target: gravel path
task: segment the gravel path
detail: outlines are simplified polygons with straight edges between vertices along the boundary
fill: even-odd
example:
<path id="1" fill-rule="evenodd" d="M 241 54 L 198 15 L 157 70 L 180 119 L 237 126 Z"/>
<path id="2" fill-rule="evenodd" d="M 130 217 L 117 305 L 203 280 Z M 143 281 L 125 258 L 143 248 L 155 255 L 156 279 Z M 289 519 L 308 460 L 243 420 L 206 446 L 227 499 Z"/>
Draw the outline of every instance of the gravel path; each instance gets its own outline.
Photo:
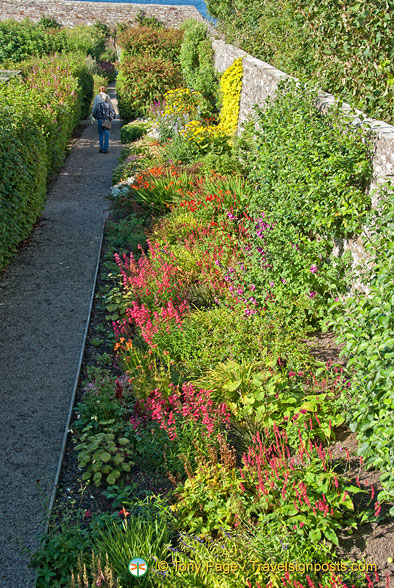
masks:
<path id="1" fill-rule="evenodd" d="M 29 556 L 23 549 L 36 550 L 45 526 L 46 512 L 54 482 L 82 347 L 107 203 L 103 197 L 111 187 L 111 173 L 117 162 L 121 147 L 119 141 L 120 122 L 115 120 L 111 131 L 110 154 L 99 154 L 96 126 L 83 120 L 71 153 L 49 191 L 47 204 L 41 220 L 30 239 L 0 280 L 0 402 L 0 588 L 29 588 L 34 586 L 35 572 L 28 568 Z M 111 87 L 110 93 L 116 106 L 115 90 Z"/>

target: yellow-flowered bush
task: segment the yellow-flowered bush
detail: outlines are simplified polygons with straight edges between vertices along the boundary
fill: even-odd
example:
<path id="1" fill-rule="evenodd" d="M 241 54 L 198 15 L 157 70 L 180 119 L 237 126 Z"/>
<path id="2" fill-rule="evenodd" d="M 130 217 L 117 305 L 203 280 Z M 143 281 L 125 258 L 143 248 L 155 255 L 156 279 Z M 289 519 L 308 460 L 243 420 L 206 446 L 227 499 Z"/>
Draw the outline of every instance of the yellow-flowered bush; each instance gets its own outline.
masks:
<path id="1" fill-rule="evenodd" d="M 222 107 L 220 113 L 220 121 L 219 126 L 224 133 L 231 135 L 236 132 L 238 124 L 240 98 L 242 87 L 243 69 L 242 58 L 238 58 L 234 62 L 223 74 L 220 83 L 220 88 L 222 95 Z"/>
<path id="2" fill-rule="evenodd" d="M 165 95 L 165 108 L 162 114 L 163 116 L 170 115 L 191 115 L 196 116 L 203 105 L 204 99 L 201 93 L 187 88 L 179 88 L 168 91 Z"/>
<path id="3" fill-rule="evenodd" d="M 220 86 L 222 94 L 222 106 L 219 119 L 219 124 L 215 126 L 206 126 L 198 120 L 193 120 L 187 124 L 181 132 L 185 138 L 191 141 L 203 151 L 207 151 L 210 149 L 217 152 L 221 152 L 230 146 L 231 136 L 236 132 L 238 124 L 240 93 L 241 95 L 243 73 L 242 58 L 239 58 L 225 71 L 221 79 Z"/>
<path id="4" fill-rule="evenodd" d="M 180 132 L 183 136 L 183 137 L 192 142 L 203 152 L 212 151 L 219 154 L 229 149 L 230 145 L 229 141 L 231 137 L 221 129 L 220 125 L 216 126 L 208 126 L 203 124 L 197 120 L 193 120 L 186 125 Z"/>

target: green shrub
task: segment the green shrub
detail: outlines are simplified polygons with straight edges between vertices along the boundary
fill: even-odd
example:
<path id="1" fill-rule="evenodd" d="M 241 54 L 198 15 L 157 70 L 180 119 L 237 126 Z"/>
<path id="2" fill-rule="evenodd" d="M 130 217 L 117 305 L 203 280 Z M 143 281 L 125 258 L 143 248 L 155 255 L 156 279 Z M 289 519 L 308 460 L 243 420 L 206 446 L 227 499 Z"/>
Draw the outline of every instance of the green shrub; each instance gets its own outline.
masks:
<path id="1" fill-rule="evenodd" d="M 106 49 L 106 41 L 108 34 L 108 29 L 95 25 L 79 25 L 72 28 L 65 29 L 65 33 L 67 37 L 67 52 L 82 52 L 93 57 L 96 61 Z"/>
<path id="2" fill-rule="evenodd" d="M 40 56 L 55 52 L 61 51 L 67 47 L 67 38 L 65 32 L 56 28 L 49 29 L 45 26 L 41 26 L 27 19 L 20 22 L 13 20 L 7 20 L 0 23 L 0 63 L 11 61 L 16 63 L 25 59 L 33 55 Z"/>
<path id="3" fill-rule="evenodd" d="M 164 24 L 158 19 L 154 16 L 147 16 L 144 10 L 140 9 L 136 16 L 136 20 L 140 27 L 160 28 L 164 28 Z"/>
<path id="4" fill-rule="evenodd" d="M 89 555 L 91 545 L 88 529 L 80 524 L 72 521 L 69 516 L 65 515 L 61 522 L 56 524 L 50 528 L 49 533 L 43 540 L 41 549 L 34 554 L 31 561 L 31 566 L 38 569 L 37 584 L 37 588 L 53 588 L 53 586 L 65 587 L 69 585 L 69 576 L 72 569 L 77 567 L 78 560 L 83 552 Z"/>
<path id="5" fill-rule="evenodd" d="M 183 33 L 181 30 L 173 29 L 166 29 L 146 27 L 139 27 L 141 28 L 132 27 L 123 32 L 119 39 L 119 43 L 123 51 L 124 56 L 130 56 L 141 57 L 145 55 L 150 55 L 156 57 L 160 57 L 171 62 L 176 65 L 179 65 L 179 58 Z"/>
<path id="6" fill-rule="evenodd" d="M 47 149 L 45 138 L 33 119 L 26 114 L 19 111 L 14 107 L 1 104 L 0 109 L 2 123 L 0 127 L 0 139 L 2 147 L 0 158 L 0 272 L 16 250 L 16 246 L 29 235 L 36 220 L 40 215 L 44 207 L 46 197 Z"/>
<path id="7" fill-rule="evenodd" d="M 211 41 L 208 35 L 208 30 L 206 25 L 194 19 L 187 19 L 182 25 L 184 32 L 180 56 L 180 60 L 182 73 L 188 87 L 202 93 L 211 103 L 214 107 L 218 97 L 218 82 L 213 63 L 213 53 Z"/>
<path id="8" fill-rule="evenodd" d="M 146 125 L 129 123 L 121 128 L 120 133 L 120 137 L 121 143 L 125 144 L 130 143 L 140 138 L 145 134 L 146 130 Z"/>
<path id="9" fill-rule="evenodd" d="M 41 213 L 45 203 L 46 179 L 52 176 L 62 163 L 71 133 L 81 118 L 88 115 L 92 95 L 93 81 L 84 64 L 83 55 L 71 54 L 41 58 L 34 58 L 21 65 L 24 77 L 11 79 L 7 84 L 1 84 L 0 93 L 2 108 L 2 121 L 1 130 L 3 144 L 9 147 L 1 150 L 0 165 L 2 181 L 0 186 L 1 226 L 0 259 L 0 269 L 2 269 L 20 241 L 27 237 L 34 223 Z"/>
<path id="10" fill-rule="evenodd" d="M 140 56 L 127 56 L 121 61 L 117 84 L 120 114 L 122 119 L 127 122 L 140 115 L 143 115 L 147 113 L 151 104 L 156 100 L 160 100 L 167 90 L 173 89 L 180 85 L 181 81 L 181 74 L 179 68 L 170 61 L 166 60 L 161 57 L 155 57 L 148 54 Z"/>
<path id="11" fill-rule="evenodd" d="M 267 107 L 256 109 L 258 130 L 253 120 L 246 127 L 239 153 L 251 180 L 256 183 L 257 190 L 250 203 L 271 214 L 272 220 L 295 226 L 304 234 L 337 237 L 346 237 L 359 231 L 365 219 L 366 213 L 370 207 L 370 196 L 366 193 L 372 173 L 371 160 L 371 146 L 363 126 L 355 127 L 351 119 L 341 112 L 339 108 L 331 108 L 328 114 L 321 113 L 316 107 L 318 100 L 314 90 L 285 81 L 274 100 L 268 103 Z"/>
<path id="12" fill-rule="evenodd" d="M 354 277 L 359 279 L 361 274 L 363 283 L 368 285 L 368 293 L 356 291 L 350 296 L 335 302 L 335 319 L 331 322 L 340 334 L 339 342 L 343 344 L 343 353 L 348 360 L 347 366 L 351 372 L 351 387 L 348 394 L 344 395 L 342 401 L 351 430 L 356 432 L 360 443 L 358 451 L 363 457 L 366 466 L 376 468 L 382 472 L 381 480 L 386 491 L 381 496 L 392 501 L 394 494 L 394 436 L 393 413 L 394 357 L 393 349 L 394 337 L 394 315 L 392 311 L 394 298 L 393 272 L 394 268 L 394 247 L 392 238 L 394 227 L 394 213 L 392 207 L 392 188 L 386 193 L 386 204 L 372 215 L 366 248 L 370 256 L 369 265 L 362 261 L 356 269 L 361 273 L 355 273 Z M 390 512 L 394 515 L 394 507 Z"/>

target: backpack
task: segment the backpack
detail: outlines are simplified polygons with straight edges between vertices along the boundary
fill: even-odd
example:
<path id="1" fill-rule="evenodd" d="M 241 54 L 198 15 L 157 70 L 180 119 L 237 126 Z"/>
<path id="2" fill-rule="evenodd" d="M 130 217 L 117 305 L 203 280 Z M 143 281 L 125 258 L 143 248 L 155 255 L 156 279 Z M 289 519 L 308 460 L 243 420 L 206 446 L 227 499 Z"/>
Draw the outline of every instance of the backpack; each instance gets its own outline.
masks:
<path id="1" fill-rule="evenodd" d="M 99 119 L 110 119 L 111 117 L 110 108 L 109 103 L 103 100 L 97 104 L 93 113 L 94 118 Z"/>

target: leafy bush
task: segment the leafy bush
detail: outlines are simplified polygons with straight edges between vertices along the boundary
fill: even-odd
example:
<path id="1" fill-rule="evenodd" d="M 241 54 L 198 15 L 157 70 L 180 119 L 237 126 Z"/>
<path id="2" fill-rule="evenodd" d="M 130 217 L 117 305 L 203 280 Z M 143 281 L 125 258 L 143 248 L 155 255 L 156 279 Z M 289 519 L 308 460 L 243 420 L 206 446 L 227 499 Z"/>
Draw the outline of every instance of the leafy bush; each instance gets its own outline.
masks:
<path id="1" fill-rule="evenodd" d="M 132 27 L 123 32 L 119 38 L 118 42 L 123 51 L 123 57 L 129 56 L 140 57 L 147 55 L 158 57 L 171 62 L 175 65 L 179 65 L 179 57 L 183 33 L 180 29 L 168 29 L 145 27 Z"/>
<path id="2" fill-rule="evenodd" d="M 64 29 L 67 37 L 67 51 L 72 52 L 82 52 L 93 57 L 94 59 L 98 60 L 106 47 L 106 41 L 108 34 L 108 29 L 105 24 L 103 28 L 100 23 L 96 23 L 96 25 L 80 25 L 70 28 Z"/>
<path id="3" fill-rule="evenodd" d="M 129 124 L 122 126 L 120 132 L 120 137 L 121 143 L 125 144 L 130 143 L 140 138 L 145 134 L 146 130 L 146 125 L 129 123 Z"/>
<path id="4" fill-rule="evenodd" d="M 201 92 L 210 102 L 213 107 L 217 100 L 217 77 L 213 63 L 213 51 L 206 24 L 200 22 L 194 19 L 187 19 L 182 25 L 184 33 L 180 55 L 180 59 L 182 74 L 189 88 Z"/>
<path id="5" fill-rule="evenodd" d="M 0 63 L 11 61 L 16 63 L 25 59 L 33 55 L 41 56 L 60 51 L 67 48 L 67 38 L 65 32 L 57 28 L 48 28 L 44 25 L 36 24 L 26 18 L 24 21 L 20 22 L 13 20 L 8 20 L 0 22 Z"/>
<path id="6" fill-rule="evenodd" d="M 368 265 L 364 262 L 358 266 L 363 282 L 368 285 L 368 293 L 357 291 L 351 296 L 335 303 L 336 316 L 333 322 L 340 334 L 339 341 L 344 345 L 343 354 L 348 358 L 347 367 L 352 370 L 351 389 L 343 398 L 343 405 L 352 431 L 356 431 L 360 441 L 359 452 L 365 460 L 367 467 L 375 467 L 382 472 L 382 483 L 391 501 L 394 495 L 394 430 L 392 416 L 393 404 L 392 395 L 394 371 L 393 351 L 394 327 L 392 308 L 394 291 L 393 280 L 394 248 L 392 238 L 394 227 L 394 213 L 388 200 L 382 209 L 375 212 L 370 228 L 366 245 L 370 258 Z M 392 199 L 392 190 L 387 195 Z"/>
<path id="7" fill-rule="evenodd" d="M 166 60 L 161 57 L 155 57 L 148 54 L 140 56 L 127 56 L 121 61 L 119 73 L 117 81 L 117 88 L 120 114 L 123 120 L 127 122 L 140 115 L 143 115 L 147 113 L 151 104 L 156 100 L 160 100 L 166 92 L 179 86 L 181 82 L 181 76 L 179 68 L 170 61 Z"/>
<path id="8" fill-rule="evenodd" d="M 160 28 L 164 28 L 164 24 L 158 19 L 154 16 L 147 16 L 144 10 L 140 9 L 142 10 L 139 10 L 136 16 L 136 20 L 140 27 Z"/>
<path id="9" fill-rule="evenodd" d="M 258 190 L 250 203 L 271 214 L 273 220 L 297 227 L 305 234 L 309 233 L 315 236 L 327 234 L 337 237 L 345 237 L 356 233 L 360 230 L 370 205 L 367 189 L 371 176 L 371 147 L 363 126 L 354 127 L 351 118 L 341 113 L 340 109 L 333 109 L 324 115 L 316 108 L 317 97 L 314 91 L 287 81 L 274 99 L 263 109 L 256 109 L 256 118 L 247 125 L 240 152 L 250 177 L 256 183 Z"/>
<path id="10" fill-rule="evenodd" d="M 86 55 L 88 54 L 97 59 L 105 48 L 106 32 L 94 25 L 81 25 L 71 28 L 62 28 L 54 19 L 43 17 L 37 24 L 27 18 L 21 22 L 13 20 L 7 20 L 0 23 L 0 62 L 14 64 L 27 59 L 32 56 L 42 56 L 63 51 L 70 52 L 82 52 Z"/>
<path id="11" fill-rule="evenodd" d="M 90 540 L 88 530 L 77 523 L 73 523 L 67 515 L 61 522 L 50 527 L 48 535 L 44 539 L 42 543 L 42 548 L 33 555 L 31 563 L 32 567 L 38 568 L 37 583 L 37 588 L 50 588 L 55 585 L 63 587 L 70 586 L 68 582 L 70 573 L 72 569 L 77 567 L 77 563 L 82 551 L 89 553 L 90 549 Z"/>

